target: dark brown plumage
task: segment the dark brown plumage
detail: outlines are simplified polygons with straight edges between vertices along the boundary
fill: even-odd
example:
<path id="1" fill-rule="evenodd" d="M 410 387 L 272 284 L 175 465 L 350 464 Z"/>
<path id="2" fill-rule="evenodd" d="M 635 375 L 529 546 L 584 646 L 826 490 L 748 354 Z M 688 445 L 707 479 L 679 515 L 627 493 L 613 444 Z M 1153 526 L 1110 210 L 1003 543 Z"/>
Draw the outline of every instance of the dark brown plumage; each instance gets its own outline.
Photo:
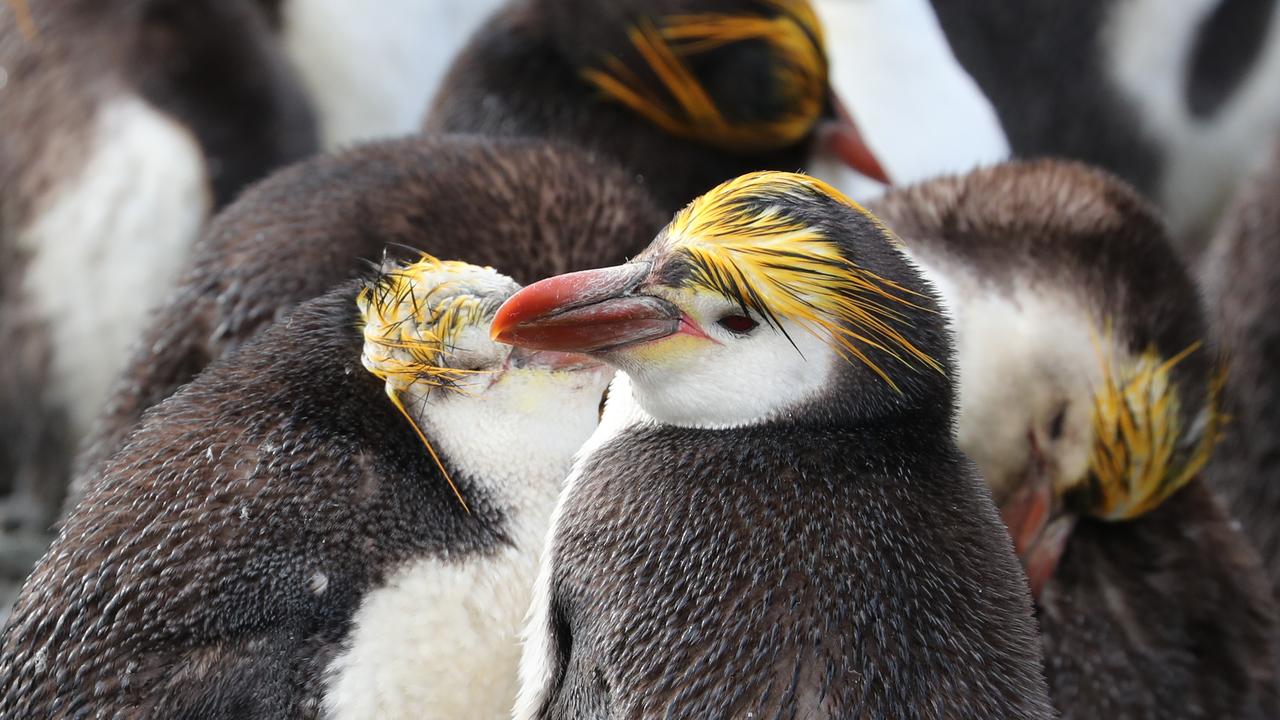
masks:
<path id="1" fill-rule="evenodd" d="M 766 169 L 796 170 L 804 166 L 815 137 L 811 131 L 798 141 L 769 149 L 732 151 L 671 135 L 621 104 L 610 100 L 583 78 L 583 71 L 617 55 L 642 78 L 648 70 L 629 43 L 626 30 L 641 21 L 655 23 L 665 16 L 702 13 L 760 13 L 777 16 L 779 5 L 751 0 L 663 0 L 659 2 L 623 2 L 515 0 L 486 23 L 455 62 L 437 94 L 424 126 L 429 132 L 477 132 L 488 135 L 549 137 L 573 142 L 612 158 L 645 182 L 660 207 L 671 213 L 718 183 L 750 171 Z M 745 121 L 775 116 L 784 101 L 770 90 L 776 60 L 757 42 L 743 42 L 714 53 L 692 67 L 726 115 Z"/>
<path id="2" fill-rule="evenodd" d="M 1159 358 L 1171 358 L 1205 338 L 1206 330 L 1191 280 L 1175 256 L 1161 221 L 1123 182 L 1070 162 L 1009 163 L 892 192 L 875 205 L 875 211 L 944 285 L 961 341 L 961 447 L 977 460 L 1007 512 L 1014 496 L 1047 474 L 1054 496 L 1046 508 L 1069 529 L 1060 557 L 1023 556 L 1034 577 L 1045 571 L 1037 602 L 1051 696 L 1063 718 L 1270 718 L 1280 711 L 1277 689 L 1277 609 L 1254 550 L 1197 476 L 1149 512 L 1130 519 L 1101 519 L 1089 493 L 1093 467 L 1073 460 L 1072 448 L 1094 449 L 1098 433 L 1091 389 L 1076 378 L 1090 376 L 1109 353 L 1154 351 Z M 1170 367 L 1169 380 L 1180 393 L 1179 423 L 1192 434 L 1203 417 L 1213 418 L 1211 388 L 1217 365 L 1211 348 L 1200 346 Z M 1025 325 L 1003 324 L 982 334 L 981 323 L 998 317 L 1004 306 L 1024 315 Z M 1094 343 L 1070 333 L 1076 321 L 1094 325 Z M 1001 403 L 989 392 L 994 386 L 1009 393 Z M 1002 355 L 1016 360 L 1001 366 Z"/>
<path id="3" fill-rule="evenodd" d="M 1273 147 L 1268 166 L 1243 187 L 1206 253 L 1200 276 L 1210 320 L 1229 362 L 1223 400 L 1229 419 L 1222 443 L 1209 470 L 1210 479 L 1261 554 L 1274 588 L 1280 589 L 1280 383 L 1275 376 L 1280 364 L 1280 233 L 1280 142 Z"/>
<path id="4" fill-rule="evenodd" d="M 281 172 L 254 187 L 214 221 L 170 301 L 158 312 L 116 390 L 77 477 L 77 495 L 95 475 L 94 469 L 116 450 L 144 411 L 297 304 L 365 271 L 367 264 L 399 246 L 495 268 L 521 282 L 625 258 L 642 248 L 664 220 L 635 182 L 609 163 L 570 147 L 525 140 L 496 140 L 463 136 L 385 141 L 314 159 Z"/>
<path id="5" fill-rule="evenodd" d="M 453 471 L 470 499 L 471 513 L 464 512 L 407 422 L 385 397 L 383 383 L 360 367 L 362 339 L 355 299 L 361 283 L 353 282 L 307 304 L 286 323 L 278 323 L 233 357 L 225 358 L 157 408 L 104 472 L 112 480 L 93 487 L 28 580 L 0 640 L 0 719 L 15 720 L 90 717 L 279 719 L 320 717 L 326 666 L 340 653 L 361 598 L 409 559 L 490 552 L 506 543 L 509 530 L 494 499 Z"/>

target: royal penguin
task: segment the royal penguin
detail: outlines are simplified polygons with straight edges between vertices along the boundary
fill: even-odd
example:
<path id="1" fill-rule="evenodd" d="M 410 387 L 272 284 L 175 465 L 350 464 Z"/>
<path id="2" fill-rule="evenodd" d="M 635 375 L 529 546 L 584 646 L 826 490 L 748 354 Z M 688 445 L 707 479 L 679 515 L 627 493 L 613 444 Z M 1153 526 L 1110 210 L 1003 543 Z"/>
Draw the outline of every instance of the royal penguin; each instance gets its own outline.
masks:
<path id="1" fill-rule="evenodd" d="M 538 568 L 538 554 L 573 454 L 596 427 L 600 398 L 612 371 L 586 357 L 515 350 L 489 340 L 487 325 L 500 304 L 519 286 L 491 269 L 426 257 L 312 299 L 155 408 L 69 518 L 24 588 L 0 643 L 0 718 L 140 717 L 159 718 L 506 718 L 515 697 L 520 629 Z"/>
<path id="2" fill-rule="evenodd" d="M 493 266 L 520 282 L 624 260 L 642 250 L 665 221 L 636 180 L 610 163 L 571 146 L 535 140 L 454 137 L 411 137 L 364 144 L 342 152 L 318 156 L 281 171 L 256 185 L 214 219 L 172 295 L 155 314 L 117 384 L 73 482 L 69 508 L 97 478 L 102 462 L 118 449 L 146 409 L 161 401 L 216 359 L 231 352 L 299 304 L 367 271 L 367 261 L 379 262 L 387 248 L 394 258 L 406 247 Z"/>
<path id="3" fill-rule="evenodd" d="M 1256 553 L 1202 478 L 1224 428 L 1221 394 L 1222 369 L 1192 283 L 1154 209 L 1118 178 L 1074 163 L 1042 161 L 1007 164 L 892 191 L 870 207 L 904 242 L 910 257 L 939 291 L 957 339 L 958 442 L 989 482 L 1024 563 L 1036 602 L 1050 695 L 1061 718 L 1280 718 L 1277 690 L 1277 610 Z"/>
<path id="4" fill-rule="evenodd" d="M 525 288 L 503 304 L 491 326 L 495 339 L 531 349 L 583 352 L 617 367 L 600 427 L 580 452 L 557 508 L 531 611 L 516 718 L 775 717 L 1051 718 L 1026 582 L 983 480 L 953 442 L 952 344 L 935 296 L 879 221 L 823 183 L 799 174 L 764 172 L 730 180 L 683 209 L 644 252 L 625 265 L 550 278 Z"/>
<path id="5" fill-rule="evenodd" d="M 1223 396 L 1225 412 L 1230 419 L 1207 473 L 1210 479 L 1261 554 L 1274 589 L 1280 590 L 1280 383 L 1276 379 L 1276 369 L 1280 367 L 1280 250 L 1280 135 L 1271 152 L 1269 165 L 1244 185 L 1207 250 L 1199 275 L 1212 325 L 1228 361 Z"/>
<path id="6" fill-rule="evenodd" d="M 247 0 L 13 0 L 0 4 L 0 344 L 0 487 L 5 525 L 41 534 L 58 510 L 67 482 L 74 448 L 88 432 L 151 307 L 166 294 L 211 211 L 227 203 L 248 182 L 315 149 L 315 134 L 308 102 L 277 45 L 277 37 L 264 4 Z"/>
<path id="7" fill-rule="evenodd" d="M 831 92 L 823 30 L 808 0 L 514 0 L 482 26 L 445 78 L 424 124 L 428 132 L 472 132 L 495 136 L 535 136 L 568 140 L 610 157 L 645 181 L 659 206 L 669 214 L 726 179 L 751 171 L 766 169 L 793 170 L 805 166 L 811 154 L 838 157 L 863 174 L 883 181 L 888 180 L 848 113 Z"/>

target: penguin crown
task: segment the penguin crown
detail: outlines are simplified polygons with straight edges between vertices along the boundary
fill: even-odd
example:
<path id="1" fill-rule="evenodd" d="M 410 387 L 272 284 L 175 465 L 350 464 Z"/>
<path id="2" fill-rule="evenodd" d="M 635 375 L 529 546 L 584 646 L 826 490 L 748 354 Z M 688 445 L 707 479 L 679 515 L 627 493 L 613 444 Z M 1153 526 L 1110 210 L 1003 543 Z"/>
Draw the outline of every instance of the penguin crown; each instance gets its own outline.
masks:
<path id="1" fill-rule="evenodd" d="M 1219 407 L 1219 396 L 1226 374 L 1218 371 L 1209 384 L 1207 403 L 1189 427 L 1184 427 L 1183 402 L 1171 373 L 1181 361 L 1201 347 L 1199 341 L 1169 359 L 1163 359 L 1154 347 L 1121 364 L 1100 349 L 1103 376 L 1095 391 L 1093 413 L 1095 439 L 1090 458 L 1090 475 L 1082 494 L 1088 513 L 1107 520 L 1134 519 L 1152 510 L 1195 477 L 1207 463 L 1220 436 L 1223 419 Z"/>
<path id="2" fill-rule="evenodd" d="M 613 54 L 599 66 L 585 69 L 582 77 L 608 97 L 625 105 L 668 133 L 736 152 L 766 151 L 792 145 L 808 134 L 822 113 L 828 90 L 828 70 L 821 25 L 808 0 L 756 0 L 757 11 L 734 14 L 712 13 L 669 15 L 656 21 L 639 20 L 627 31 L 631 45 L 644 68 L 633 68 Z M 772 86 L 769 90 L 777 100 L 763 117 L 729 118 L 690 65 L 699 57 L 747 41 L 765 44 L 771 60 Z"/>
<path id="3" fill-rule="evenodd" d="M 753 312 L 774 328 L 785 332 L 779 317 L 791 318 L 825 341 L 845 360 L 857 359 L 896 390 L 894 380 L 866 352 L 876 349 L 911 369 L 927 368 L 943 373 L 942 365 L 907 339 L 899 329 L 911 322 L 902 308 L 931 311 L 915 302 L 925 296 L 853 263 L 827 229 L 796 212 L 795 208 L 833 200 L 872 221 L 889 243 L 900 242 L 866 210 L 824 182 L 798 173 L 758 172 L 730 180 L 697 199 L 678 213 L 668 227 L 659 245 L 671 254 L 667 271 L 685 274 L 688 283 L 719 293 L 749 314 Z"/>

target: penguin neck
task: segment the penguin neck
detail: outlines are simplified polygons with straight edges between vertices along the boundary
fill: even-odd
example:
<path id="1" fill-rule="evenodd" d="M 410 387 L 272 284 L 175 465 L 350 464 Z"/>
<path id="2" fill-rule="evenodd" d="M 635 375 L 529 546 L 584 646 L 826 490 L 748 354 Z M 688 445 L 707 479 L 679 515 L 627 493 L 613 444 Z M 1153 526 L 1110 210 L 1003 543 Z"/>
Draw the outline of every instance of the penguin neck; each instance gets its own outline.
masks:
<path id="1" fill-rule="evenodd" d="M 443 463 L 464 498 L 477 491 L 497 504 L 509 522 L 526 527 L 510 529 L 523 536 L 525 529 L 541 538 L 576 450 L 595 428 L 598 402 L 577 402 L 566 396 L 557 413 L 537 412 L 515 406 L 510 401 L 515 388 L 496 386 L 467 395 L 437 396 L 439 389 L 426 398 L 426 391 L 412 387 L 405 395 L 405 405 Z M 565 394 L 580 392 L 574 388 Z"/>

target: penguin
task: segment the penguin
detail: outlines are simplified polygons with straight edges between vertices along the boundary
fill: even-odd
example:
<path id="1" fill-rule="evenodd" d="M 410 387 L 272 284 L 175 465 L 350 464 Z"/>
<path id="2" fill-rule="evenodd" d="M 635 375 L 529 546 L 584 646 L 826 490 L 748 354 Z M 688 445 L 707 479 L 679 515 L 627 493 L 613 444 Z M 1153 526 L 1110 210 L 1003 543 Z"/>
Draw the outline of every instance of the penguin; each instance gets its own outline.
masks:
<path id="1" fill-rule="evenodd" d="M 1205 482 L 1206 469 L 1224 429 L 1220 366 L 1190 274 L 1184 268 L 1155 209 L 1118 178 L 1073 162 L 1015 162 L 891 191 L 870 207 L 903 241 L 913 262 L 939 291 L 957 340 L 958 442 L 989 483 L 1024 564 L 1036 604 L 1050 695 L 1061 718 L 1280 718 L 1277 690 L 1277 607 L 1257 554 Z"/>
<path id="2" fill-rule="evenodd" d="M 531 607 L 516 718 L 779 717 L 1051 718 L 1027 587 L 986 486 L 952 439 L 951 341 L 934 295 L 878 220 L 825 184 L 804 175 L 764 171 L 730 180 L 681 210 L 645 252 L 621 266 L 564 275 L 530 285 L 506 301 L 490 325 L 494 339 L 531 350 L 584 352 L 617 368 L 600 427 L 579 453 L 558 505 Z"/>
<path id="3" fill-rule="evenodd" d="M 58 510 L 70 474 L 70 458 L 100 409 L 150 306 L 164 295 L 211 211 L 227 203 L 246 183 L 312 151 L 316 139 L 309 104 L 277 45 L 263 3 L 245 0 L 18 0 L 0 5 L 0 283 L 0 423 L 0 526 L 41 535 Z"/>
<path id="4" fill-rule="evenodd" d="M 363 144 L 343 152 L 321 155 L 283 170 L 254 186 L 213 220 L 171 297 L 153 316 L 116 386 L 75 475 L 68 509 L 96 479 L 102 462 L 117 451 L 146 409 L 163 400 L 216 359 L 231 352 L 297 305 L 365 272 L 365 261 L 377 261 L 388 246 L 420 248 L 435 254 L 498 267 L 520 283 L 620 260 L 640 252 L 666 220 L 653 206 L 644 188 L 615 165 L 571 146 L 537 140 L 446 136 L 403 138 Z"/>
<path id="5" fill-rule="evenodd" d="M 888 179 L 851 118 L 830 89 L 823 29 L 807 0 L 633 0 L 513 0 L 482 26 L 446 75 L 423 125 L 428 132 L 471 132 L 494 136 L 537 136 L 573 142 L 610 157 L 645 181 L 659 207 L 670 214 L 724 180 L 751 171 L 765 169 L 796 170 L 818 151 L 838 156 L 861 173 L 886 183 Z"/>
<path id="6" fill-rule="evenodd" d="M 1225 412 L 1230 419 L 1224 430 L 1222 442 L 1207 470 L 1209 478 L 1260 553 L 1273 588 L 1280 592 L 1280 531 L 1275 520 L 1280 513 L 1280 496 L 1276 489 L 1280 481 L 1280 385 L 1273 376 L 1280 363 L 1280 329 L 1274 315 L 1280 303 L 1280 277 L 1276 270 L 1280 261 L 1280 135 L 1276 138 L 1267 167 L 1248 181 L 1241 189 L 1209 247 L 1200 270 L 1200 282 L 1218 340 L 1230 362 L 1223 391 Z"/>
<path id="7" fill-rule="evenodd" d="M 954 54 L 992 101 L 1016 157 L 1063 156 L 1099 165 L 1127 180 L 1161 207 L 1186 258 L 1195 259 L 1241 177 L 1256 163 L 1256 150 L 1280 124 L 1280 19 L 1275 0 L 1196 0 L 1192 2 L 1094 0 L 1065 4 L 1042 0 L 1013 7 L 997 0 L 931 0 Z"/>
<path id="8" fill-rule="evenodd" d="M 538 568 L 538 552 L 573 453 L 596 427 L 600 398 L 612 371 L 585 357 L 514 350 L 488 340 L 488 321 L 519 285 L 496 270 L 426 257 L 409 265 L 394 264 L 372 280 L 347 283 L 305 304 L 156 407 L 72 515 L 26 584 L 0 642 L 0 718 L 140 717 L 167 718 L 506 718 L 516 690 L 520 627 Z"/>

